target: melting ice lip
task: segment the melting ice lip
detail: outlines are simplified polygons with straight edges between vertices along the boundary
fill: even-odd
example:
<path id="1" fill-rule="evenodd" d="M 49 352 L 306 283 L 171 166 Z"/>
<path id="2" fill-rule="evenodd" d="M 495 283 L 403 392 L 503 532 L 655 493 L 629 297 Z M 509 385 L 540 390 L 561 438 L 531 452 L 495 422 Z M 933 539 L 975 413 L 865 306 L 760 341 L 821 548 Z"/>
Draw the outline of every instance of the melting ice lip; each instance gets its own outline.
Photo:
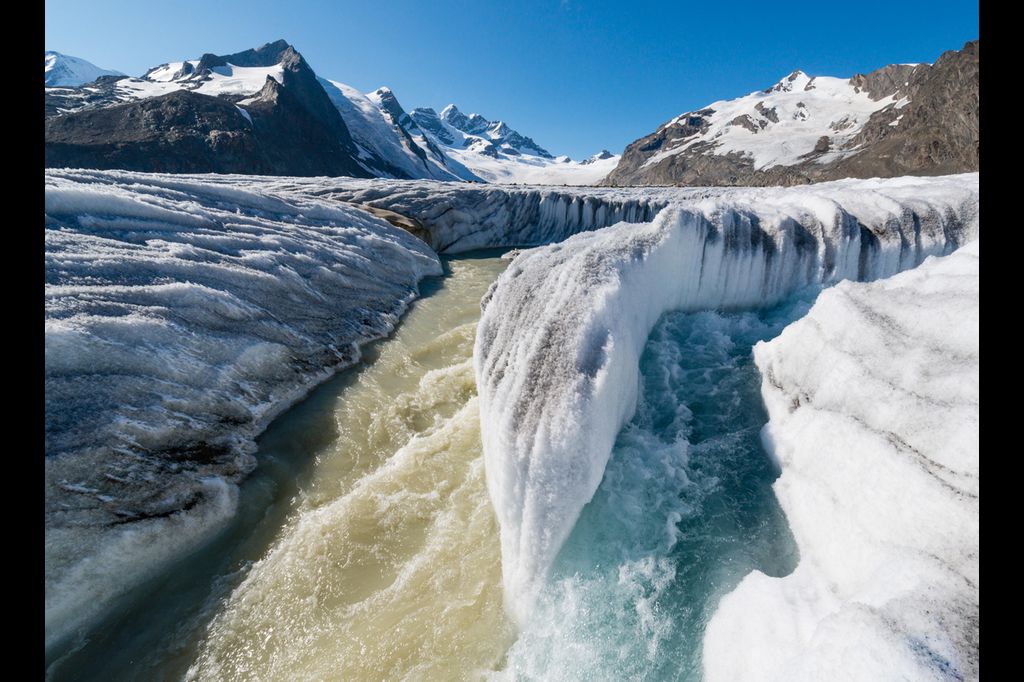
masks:
<path id="1" fill-rule="evenodd" d="M 560 243 L 523 252 L 490 289 L 479 325 L 474 358 L 479 393 L 488 489 L 500 524 L 506 605 L 520 624 L 525 623 L 550 564 L 600 481 L 617 432 L 636 409 L 639 357 L 648 333 L 660 315 L 667 310 L 738 309 L 772 305 L 802 286 L 884 277 L 919 265 L 927 255 L 947 254 L 978 234 L 978 175 L 970 174 L 935 178 L 842 181 L 789 189 L 743 189 L 722 191 L 709 198 L 677 201 L 648 224 L 623 224 L 576 235 Z"/>

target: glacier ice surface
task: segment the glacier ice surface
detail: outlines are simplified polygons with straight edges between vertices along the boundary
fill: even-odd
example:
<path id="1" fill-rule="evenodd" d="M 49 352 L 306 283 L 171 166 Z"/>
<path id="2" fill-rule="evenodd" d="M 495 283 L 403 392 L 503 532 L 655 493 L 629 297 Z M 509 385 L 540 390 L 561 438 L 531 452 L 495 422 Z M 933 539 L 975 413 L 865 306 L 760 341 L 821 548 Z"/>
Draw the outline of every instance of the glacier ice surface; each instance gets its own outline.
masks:
<path id="1" fill-rule="evenodd" d="M 234 393 L 249 401 L 269 381 L 280 390 L 268 399 L 251 402 L 268 417 L 306 389 L 274 373 L 300 377 L 298 366 L 280 362 L 294 347 L 319 350 L 300 375 L 309 379 L 354 349 L 349 335 L 325 342 L 330 324 L 350 324 L 353 310 L 372 312 L 366 338 L 386 333 L 415 291 L 417 278 L 440 271 L 427 246 L 342 202 L 394 210 L 420 223 L 434 250 L 452 253 L 490 246 L 548 246 L 522 251 L 485 298 L 475 354 L 489 492 L 501 526 L 507 606 L 522 624 L 551 562 L 601 478 L 615 438 L 636 407 L 639 356 L 653 323 L 667 310 L 744 309 L 773 305 L 803 287 L 885 277 L 920 264 L 928 256 L 949 253 L 978 234 L 978 175 L 832 182 L 801 188 L 558 188 L 535 186 L 480 187 L 441 182 L 194 175 L 167 176 L 121 172 L 49 171 L 47 215 L 54 256 L 72 278 L 47 283 L 75 293 L 67 310 L 54 315 L 54 365 L 76 358 L 74 336 L 62 330 L 62 316 L 94 325 L 82 347 L 101 377 L 117 378 L 116 341 L 150 351 L 126 354 L 126 381 L 153 374 L 151 405 L 170 397 L 167 414 L 182 420 L 173 430 L 147 423 L 145 410 L 116 417 L 138 443 L 174 442 L 199 423 L 175 391 L 205 400 L 203 415 L 218 415 L 222 442 L 233 443 L 253 424 L 237 423 L 230 403 L 207 390 L 217 380 L 236 381 Z M 130 523 L 129 545 L 154 556 L 158 535 L 144 532 L 175 499 L 196 499 L 195 509 L 166 517 L 197 538 L 209 524 L 183 527 L 206 509 L 214 519 L 231 514 L 230 468 L 245 471 L 245 450 L 213 478 L 203 473 L 230 463 L 201 447 L 179 462 L 114 452 L 138 472 L 158 461 L 161 469 L 147 474 L 170 487 L 168 499 L 150 498 L 156 518 Z M 87 515 L 117 497 L 95 482 L 101 470 L 82 466 L 90 476 L 55 476 L 48 470 L 48 482 L 85 501 Z M 69 576 L 68 564 L 50 560 L 67 541 L 55 525 L 48 533 L 48 571 Z M 186 339 L 181 355 L 165 353 L 176 323 L 198 326 L 204 333 Z M 98 588 L 62 613 L 102 596 L 99 582 L 112 566 L 77 562 Z M 276 319 L 260 318 L 262 307 L 292 295 L 299 300 L 272 311 Z M 341 291 L 344 311 L 325 313 L 326 297 Z M 201 372 L 198 357 L 208 351 L 218 360 Z M 58 426 L 47 441 L 59 442 L 71 428 Z M 56 590 L 48 572 L 48 621 Z M 212 283 L 184 276 L 193 271 L 213 276 Z M 256 381 L 239 381 L 237 371 L 252 372 Z M 150 314 L 134 329 L 139 308 Z M 98 285 L 95 301 L 83 288 Z M 174 476 L 190 483 L 175 490 Z M 76 249 L 91 255 L 76 262 Z M 124 486 L 144 485 L 130 476 Z"/>
<path id="2" fill-rule="evenodd" d="M 190 177 L 109 171 L 47 170 L 45 183 L 46 607 L 47 644 L 67 634 L 153 566 L 199 541 L 232 513 L 236 482 L 253 468 L 254 438 L 269 420 L 339 368 L 359 360 L 359 345 L 388 334 L 415 295 L 421 277 L 442 274 L 438 257 L 421 240 L 361 210 L 300 195 L 288 197 Z"/>
<path id="3" fill-rule="evenodd" d="M 762 393 L 770 418 L 761 435 L 781 465 L 782 475 L 773 485 L 799 547 L 801 559 L 794 573 L 779 579 L 754 571 L 724 599 L 709 624 L 704 643 L 704 670 L 708 681 L 852 679 L 976 679 L 978 675 L 979 589 L 979 242 L 974 241 L 947 257 L 928 260 L 918 269 L 870 284 L 843 283 L 822 293 L 808 315 L 787 327 L 777 339 L 754 346 L 754 359 L 763 376 Z"/>

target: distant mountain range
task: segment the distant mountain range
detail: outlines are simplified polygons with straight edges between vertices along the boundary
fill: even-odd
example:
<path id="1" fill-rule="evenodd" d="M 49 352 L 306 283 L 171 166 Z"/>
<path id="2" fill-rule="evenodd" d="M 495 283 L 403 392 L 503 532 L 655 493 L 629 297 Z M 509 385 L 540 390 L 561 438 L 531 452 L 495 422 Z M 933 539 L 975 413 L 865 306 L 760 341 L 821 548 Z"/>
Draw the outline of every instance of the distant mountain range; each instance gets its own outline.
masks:
<path id="1" fill-rule="evenodd" d="M 281 40 L 248 51 L 159 65 L 136 79 L 98 68 L 82 59 L 46 52 L 46 164 L 150 171 L 322 175 L 550 184 L 661 185 L 792 185 L 840 178 L 943 174 L 979 170 L 979 40 L 942 54 L 934 64 L 894 64 L 848 79 L 792 73 L 767 89 L 681 114 L 627 147 L 620 158 L 604 150 L 583 162 L 555 155 L 501 121 L 464 113 L 452 104 L 439 113 L 427 107 L 405 111 L 389 87 L 364 94 L 344 83 L 319 77 L 293 47 Z"/>
<path id="2" fill-rule="evenodd" d="M 680 114 L 646 136 L 628 145 L 615 169 L 601 183 L 609 185 L 789 185 L 851 177 L 890 177 L 904 175 L 935 175 L 979 170 L 979 41 L 971 41 L 958 51 L 944 52 L 934 64 L 895 64 L 847 79 L 809 76 L 797 70 L 767 89 L 735 99 L 715 102 L 701 109 Z"/>
<path id="3" fill-rule="evenodd" d="M 48 52 L 46 67 L 46 166 L 74 166 L 149 171 L 316 175 L 567 184 L 594 184 L 612 170 L 618 158 L 604 150 L 580 163 L 563 156 L 557 157 L 501 121 L 491 121 L 477 114 L 465 115 L 453 104 L 438 114 L 431 109 L 404 110 L 393 92 L 384 86 L 366 95 L 343 83 L 319 77 L 295 49 L 281 40 L 231 55 L 206 54 L 197 59 L 159 65 L 136 79 L 96 68 L 84 60 Z"/>

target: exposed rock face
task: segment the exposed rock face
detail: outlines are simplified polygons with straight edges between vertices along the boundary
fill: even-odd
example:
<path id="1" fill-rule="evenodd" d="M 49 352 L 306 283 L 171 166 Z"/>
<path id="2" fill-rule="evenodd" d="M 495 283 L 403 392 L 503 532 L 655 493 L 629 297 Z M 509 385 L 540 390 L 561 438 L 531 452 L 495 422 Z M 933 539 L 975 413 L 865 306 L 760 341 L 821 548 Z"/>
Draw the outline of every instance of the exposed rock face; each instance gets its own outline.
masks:
<path id="1" fill-rule="evenodd" d="M 453 144 L 455 140 L 442 123 L 436 111 L 428 107 L 413 109 L 410 116 L 415 123 L 422 129 L 435 137 L 445 144 Z"/>
<path id="2" fill-rule="evenodd" d="M 960 50 L 943 53 L 934 64 L 896 64 L 843 80 L 809 77 L 797 70 L 766 91 L 678 116 L 627 147 L 617 167 L 602 182 L 607 185 L 792 185 L 850 177 L 892 177 L 902 175 L 936 175 L 979 170 L 979 40 L 969 42 Z M 803 134 L 807 146 L 791 159 L 760 161 L 756 145 L 765 145 L 766 133 L 776 134 L 783 143 Z M 832 103 L 825 120 L 820 102 L 827 101 L 829 91 L 837 93 L 836 102 L 847 92 L 860 98 L 860 109 L 845 115 Z M 715 119 L 716 110 L 728 104 L 730 112 L 745 99 L 750 99 L 749 110 L 721 121 Z M 788 115 L 775 102 L 787 97 L 803 99 L 790 107 Z M 750 136 L 749 151 L 736 129 Z"/>
<path id="3" fill-rule="evenodd" d="M 96 167 L 100 168 L 174 172 L 250 172 L 260 174 L 271 173 L 272 167 L 263 151 L 253 128 L 233 104 L 214 97 L 182 91 L 133 103 L 81 111 L 77 114 L 47 119 L 45 126 L 46 134 L 45 163 L 47 167 Z"/>
<path id="4" fill-rule="evenodd" d="M 87 106 L 46 120 L 46 167 L 83 167 L 145 171 L 242 173 L 288 175 L 345 175 L 368 178 L 371 174 L 355 161 L 359 155 L 346 124 L 302 56 L 284 41 L 279 41 L 229 56 L 205 55 L 196 63 L 186 62 L 166 80 L 188 80 L 188 89 L 173 90 L 167 94 L 110 105 L 118 99 L 117 79 L 110 79 Z M 215 69 L 230 65 L 237 67 L 265 67 L 277 65 L 281 68 L 281 82 L 268 75 L 262 89 L 252 97 L 225 95 L 214 97 L 194 90 L 211 79 Z M 68 93 L 54 93 L 62 102 L 68 98 Z M 245 109 L 235 105 L 241 100 Z M 59 108 L 55 99 L 52 108 Z"/>
<path id="5" fill-rule="evenodd" d="M 906 174 L 937 175 L 979 169 L 979 40 L 965 44 L 963 51 L 943 53 L 932 67 L 915 69 L 908 83 L 900 93 L 910 101 L 903 109 L 887 108 L 873 116 L 854 140 L 855 144 L 864 145 L 866 150 L 838 163 L 835 170 L 845 176 L 860 177 L 878 176 L 885 177 Z"/>

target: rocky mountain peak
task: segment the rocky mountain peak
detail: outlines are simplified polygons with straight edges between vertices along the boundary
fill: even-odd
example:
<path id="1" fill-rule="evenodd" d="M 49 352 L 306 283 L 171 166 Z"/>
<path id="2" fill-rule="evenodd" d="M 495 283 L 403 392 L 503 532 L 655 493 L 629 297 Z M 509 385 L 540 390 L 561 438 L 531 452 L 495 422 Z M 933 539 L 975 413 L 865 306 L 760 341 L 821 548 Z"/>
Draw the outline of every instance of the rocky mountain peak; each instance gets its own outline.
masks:
<path id="1" fill-rule="evenodd" d="M 791 92 L 797 90 L 804 89 L 813 79 L 801 70 L 797 69 L 766 90 L 765 93 L 782 92 Z"/>
<path id="2" fill-rule="evenodd" d="M 970 172 L 978 169 L 979 41 L 969 41 L 963 49 L 944 52 L 933 64 L 892 64 L 852 77 L 812 77 L 797 69 L 768 89 L 717 102 L 715 108 L 682 114 L 627 146 L 617 166 L 604 180 L 604 184 L 747 185 L 789 185 L 851 177 L 885 177 Z"/>
<path id="3" fill-rule="evenodd" d="M 602 149 L 601 151 L 593 155 L 589 158 L 579 163 L 584 164 L 592 164 L 598 161 L 606 160 L 615 156 L 605 149 Z"/>
<path id="4" fill-rule="evenodd" d="M 872 100 L 877 101 L 904 92 L 914 78 L 915 74 L 927 69 L 929 65 L 925 64 L 891 64 L 866 74 L 856 74 L 850 80 L 850 84 L 855 87 L 855 91 L 867 93 Z"/>
<path id="5" fill-rule="evenodd" d="M 440 115 L 441 119 L 453 127 L 467 134 L 474 135 L 482 135 L 493 123 L 479 114 L 472 113 L 467 116 L 460 111 L 454 104 L 450 104 L 442 110 Z"/>
<path id="6" fill-rule="evenodd" d="M 399 126 L 403 129 L 411 125 L 415 125 L 410 118 L 408 113 L 404 110 L 397 98 L 391 89 L 387 87 L 380 87 L 369 95 L 370 99 L 375 102 L 380 109 L 390 118 L 393 123 Z"/>

